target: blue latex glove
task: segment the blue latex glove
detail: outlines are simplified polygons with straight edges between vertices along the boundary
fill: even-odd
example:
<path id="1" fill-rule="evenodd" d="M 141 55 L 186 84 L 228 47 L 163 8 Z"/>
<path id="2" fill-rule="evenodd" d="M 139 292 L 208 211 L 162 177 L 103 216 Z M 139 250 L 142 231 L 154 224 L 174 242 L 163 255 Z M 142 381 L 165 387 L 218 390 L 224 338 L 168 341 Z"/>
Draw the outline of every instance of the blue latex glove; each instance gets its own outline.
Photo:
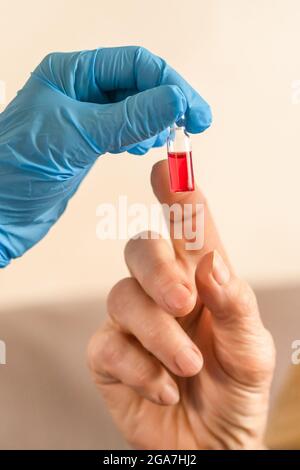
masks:
<path id="1" fill-rule="evenodd" d="M 185 113 L 187 130 L 193 133 L 203 132 L 211 123 L 211 113 L 208 105 L 189 84 L 160 58 L 141 47 L 130 46 L 117 48 L 108 48 L 70 53 L 54 53 L 47 56 L 32 74 L 25 86 L 0 116 L 0 267 L 5 267 L 12 259 L 20 256 L 42 238 L 63 212 L 69 199 L 73 195 L 98 156 L 106 152 L 115 153 L 126 151 L 135 154 L 145 154 L 150 148 L 163 145 L 166 140 L 168 127 Z"/>

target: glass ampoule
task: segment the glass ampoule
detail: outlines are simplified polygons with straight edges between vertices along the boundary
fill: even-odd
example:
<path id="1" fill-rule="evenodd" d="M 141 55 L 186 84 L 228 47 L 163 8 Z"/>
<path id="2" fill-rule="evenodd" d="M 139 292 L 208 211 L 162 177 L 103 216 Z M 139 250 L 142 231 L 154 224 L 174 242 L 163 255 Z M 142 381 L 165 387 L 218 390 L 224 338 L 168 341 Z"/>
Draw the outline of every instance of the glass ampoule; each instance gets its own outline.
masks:
<path id="1" fill-rule="evenodd" d="M 184 121 L 181 121 L 180 125 L 174 124 L 170 129 L 170 133 L 168 137 L 167 144 L 168 158 L 170 182 L 170 188 L 172 192 L 179 192 L 194 191 L 194 179 L 192 159 L 191 139 L 183 124 Z"/>

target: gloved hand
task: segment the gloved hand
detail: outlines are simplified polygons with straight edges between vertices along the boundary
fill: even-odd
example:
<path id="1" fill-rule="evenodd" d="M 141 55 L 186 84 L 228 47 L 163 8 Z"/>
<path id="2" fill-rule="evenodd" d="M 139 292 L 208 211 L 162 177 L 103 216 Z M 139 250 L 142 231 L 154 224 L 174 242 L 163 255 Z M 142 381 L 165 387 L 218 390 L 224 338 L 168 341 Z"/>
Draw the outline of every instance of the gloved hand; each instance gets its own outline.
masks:
<path id="1" fill-rule="evenodd" d="M 108 48 L 70 53 L 54 53 L 47 56 L 35 70 L 23 88 L 0 116 L 0 267 L 5 267 L 12 259 L 20 256 L 42 238 L 63 212 L 69 199 L 73 195 L 98 156 L 106 152 L 115 153 L 126 151 L 135 154 L 145 154 L 150 148 L 164 145 L 168 127 L 185 113 L 187 130 L 193 133 L 203 132 L 211 123 L 211 113 L 208 105 L 189 84 L 160 58 L 141 47 L 130 47 Z"/>

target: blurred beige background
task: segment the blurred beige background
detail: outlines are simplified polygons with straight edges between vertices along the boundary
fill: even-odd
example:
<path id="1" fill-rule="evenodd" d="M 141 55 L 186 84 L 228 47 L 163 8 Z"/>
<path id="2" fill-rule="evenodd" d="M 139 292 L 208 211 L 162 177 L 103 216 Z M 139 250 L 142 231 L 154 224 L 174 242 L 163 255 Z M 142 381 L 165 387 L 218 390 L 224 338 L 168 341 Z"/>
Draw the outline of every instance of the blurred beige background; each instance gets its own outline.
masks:
<path id="1" fill-rule="evenodd" d="M 239 273 L 255 285 L 264 321 L 274 336 L 278 357 L 272 394 L 272 404 L 286 376 L 288 369 L 292 369 L 287 387 L 291 395 L 283 400 L 269 424 L 268 443 L 274 447 L 299 448 L 299 368 L 291 366 L 291 343 L 299 334 L 300 220 L 298 203 L 300 196 L 299 122 L 300 118 L 300 0 L 200 0 L 163 2 L 159 0 L 145 1 L 50 0 L 0 0 L 0 83 L 6 83 L 6 102 L 11 99 L 43 57 L 51 51 L 69 51 L 107 46 L 135 44 L 144 46 L 165 58 L 189 80 L 213 106 L 214 124 L 207 133 L 193 138 L 195 174 L 198 182 L 206 192 L 226 246 Z M 85 350 L 88 339 L 105 315 L 105 296 L 115 281 L 126 274 L 123 258 L 124 240 L 99 241 L 96 237 L 96 207 L 103 202 L 117 203 L 119 194 L 127 195 L 129 202 L 154 203 L 149 181 L 150 171 L 154 162 L 165 157 L 165 149 L 158 149 L 143 157 L 126 155 L 101 157 L 60 220 L 45 239 L 24 256 L 0 272 L 0 336 L 7 344 L 9 366 L 1 368 L 0 406 L 0 448 L 123 448 L 125 444 L 114 428 L 90 380 L 85 362 Z M 5 107 L 0 98 L 0 112 Z"/>
<path id="2" fill-rule="evenodd" d="M 122 1 L 76 0 L 26 0 L 1 0 L 0 15 L 0 80 L 6 81 L 7 101 L 12 98 L 44 55 L 52 51 L 66 51 L 117 45 L 140 44 L 164 57 L 188 79 L 212 105 L 215 122 L 209 132 L 193 138 L 194 160 L 197 180 L 206 192 L 229 252 L 240 274 L 257 285 L 295 284 L 300 274 L 300 252 L 298 244 L 300 237 L 299 201 L 300 197 L 299 175 L 300 171 L 299 142 L 300 102 L 292 104 L 293 82 L 300 79 L 300 2 L 296 0 L 202 0 L 163 2 L 159 0 L 148 2 L 133 0 Z M 149 180 L 152 163 L 165 157 L 165 149 L 152 151 L 146 158 L 126 155 L 102 157 L 69 205 L 68 210 L 46 238 L 22 258 L 0 273 L 1 310 L 10 305 L 49 301 L 61 302 L 74 297 L 105 294 L 115 281 L 126 274 L 122 252 L 125 241 L 99 241 L 96 237 L 96 207 L 102 202 L 116 202 L 119 194 L 127 194 L 130 202 L 153 202 Z"/>

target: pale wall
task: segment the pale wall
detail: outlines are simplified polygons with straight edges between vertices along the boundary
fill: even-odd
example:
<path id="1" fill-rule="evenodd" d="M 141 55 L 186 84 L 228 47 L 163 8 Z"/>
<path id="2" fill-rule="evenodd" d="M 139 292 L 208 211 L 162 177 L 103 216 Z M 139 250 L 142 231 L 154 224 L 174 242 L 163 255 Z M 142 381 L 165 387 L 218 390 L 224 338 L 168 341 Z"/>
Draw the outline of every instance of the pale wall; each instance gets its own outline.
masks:
<path id="1" fill-rule="evenodd" d="M 211 103 L 214 114 L 214 124 L 207 134 L 193 139 L 196 174 L 209 199 L 230 254 L 240 273 L 255 283 L 297 282 L 300 274 L 300 221 L 299 212 L 300 190 L 300 155 L 299 148 L 300 104 L 292 104 L 292 82 L 300 78 L 300 2 L 296 0 L 248 0 L 138 1 L 54 0 L 40 1 L 0 0 L 0 80 L 7 82 L 7 95 L 10 100 L 43 56 L 51 51 L 77 50 L 109 45 L 140 44 L 164 57 L 188 79 Z M 165 150 L 152 151 L 147 157 L 118 156 L 101 158 L 71 203 L 67 212 L 47 237 L 25 256 L 0 273 L 1 304 L 51 298 L 59 301 L 70 296 L 107 291 L 114 281 L 126 273 L 122 258 L 123 241 L 99 242 L 95 235 L 97 204 L 116 200 L 119 192 L 128 195 L 130 201 L 152 201 L 149 174 L 153 162 L 165 156 Z"/>

